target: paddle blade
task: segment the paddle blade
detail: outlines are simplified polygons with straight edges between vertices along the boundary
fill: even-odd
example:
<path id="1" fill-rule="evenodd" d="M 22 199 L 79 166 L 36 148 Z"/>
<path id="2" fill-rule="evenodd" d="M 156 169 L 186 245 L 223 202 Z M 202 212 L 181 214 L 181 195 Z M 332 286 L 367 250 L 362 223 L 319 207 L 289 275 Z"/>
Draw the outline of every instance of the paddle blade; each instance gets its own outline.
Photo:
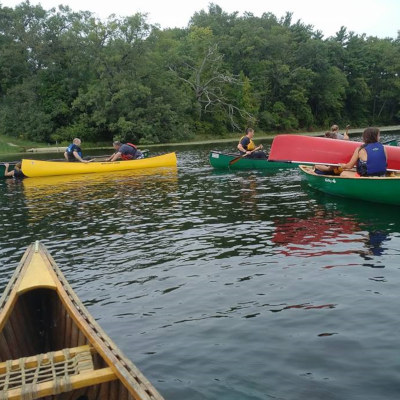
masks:
<path id="1" fill-rule="evenodd" d="M 234 164 L 241 159 L 243 159 L 241 158 L 245 155 L 241 155 L 233 159 L 229 162 L 229 165 L 233 165 Z"/>

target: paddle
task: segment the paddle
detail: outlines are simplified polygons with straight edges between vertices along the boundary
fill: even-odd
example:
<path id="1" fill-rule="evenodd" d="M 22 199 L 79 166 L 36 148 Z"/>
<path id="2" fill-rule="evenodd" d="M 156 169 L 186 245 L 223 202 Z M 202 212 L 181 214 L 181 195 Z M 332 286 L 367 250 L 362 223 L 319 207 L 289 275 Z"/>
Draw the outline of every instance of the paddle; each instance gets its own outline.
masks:
<path id="1" fill-rule="evenodd" d="M 260 145 L 257 147 L 248 154 L 246 153 L 235 158 L 229 162 L 229 166 L 232 165 L 241 159 L 249 155 L 258 150 L 264 148 L 262 147 L 264 146 Z"/>

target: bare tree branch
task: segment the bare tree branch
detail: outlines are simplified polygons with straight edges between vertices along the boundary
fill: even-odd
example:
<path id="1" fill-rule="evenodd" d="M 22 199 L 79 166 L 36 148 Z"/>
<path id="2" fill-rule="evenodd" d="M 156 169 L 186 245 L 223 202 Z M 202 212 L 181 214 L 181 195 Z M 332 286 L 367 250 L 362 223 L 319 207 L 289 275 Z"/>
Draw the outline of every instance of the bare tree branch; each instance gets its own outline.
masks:
<path id="1" fill-rule="evenodd" d="M 196 100 L 200 106 L 200 119 L 202 110 L 207 113 L 215 112 L 219 108 L 225 110 L 229 118 L 231 124 L 235 129 L 239 128 L 235 120 L 235 115 L 239 115 L 241 118 L 254 119 L 254 116 L 245 110 L 241 109 L 228 100 L 224 93 L 226 92 L 226 85 L 232 85 L 239 86 L 243 84 L 238 76 L 231 75 L 220 72 L 221 64 L 224 56 L 218 53 L 218 45 L 212 45 L 207 50 L 198 67 L 191 65 L 186 62 L 182 64 L 183 70 L 180 74 L 176 68 L 169 67 L 170 71 L 174 72 L 179 79 L 190 86 L 194 93 Z M 186 69 L 186 77 L 183 75 Z M 190 76 L 187 75 L 190 70 Z"/>

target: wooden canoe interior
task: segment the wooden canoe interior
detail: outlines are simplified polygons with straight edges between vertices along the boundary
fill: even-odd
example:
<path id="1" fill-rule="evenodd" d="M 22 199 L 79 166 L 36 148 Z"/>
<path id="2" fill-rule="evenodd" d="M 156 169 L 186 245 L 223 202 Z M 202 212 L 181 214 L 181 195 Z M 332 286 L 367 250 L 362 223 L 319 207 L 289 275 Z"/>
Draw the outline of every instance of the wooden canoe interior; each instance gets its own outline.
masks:
<path id="1" fill-rule="evenodd" d="M 16 360 L 45 353 L 90 345 L 89 341 L 80 330 L 68 313 L 56 291 L 51 289 L 36 289 L 25 293 L 19 296 L 0 334 L 0 363 L 9 360 Z M 120 380 L 114 376 L 114 380 L 76 389 L 63 393 L 32 398 L 67 400 L 134 400 Z M 94 370 L 102 369 L 107 370 L 109 366 L 91 346 Z"/>

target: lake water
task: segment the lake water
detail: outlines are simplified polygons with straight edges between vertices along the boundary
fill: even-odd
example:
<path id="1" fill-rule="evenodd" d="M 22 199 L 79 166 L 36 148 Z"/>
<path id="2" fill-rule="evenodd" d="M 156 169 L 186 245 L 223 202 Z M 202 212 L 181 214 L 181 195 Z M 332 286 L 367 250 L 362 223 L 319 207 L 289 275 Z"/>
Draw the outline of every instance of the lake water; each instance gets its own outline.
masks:
<path id="1" fill-rule="evenodd" d="M 398 399 L 400 395 L 399 318 L 400 252 L 400 208 L 330 197 L 309 189 L 295 170 L 268 172 L 215 172 L 208 164 L 209 147 L 178 148 L 178 168 L 103 175 L 0 181 L 0 289 L 4 288 L 27 246 L 37 239 L 44 243 L 83 302 L 102 327 L 124 352 L 142 371 L 167 400 L 290 400 L 381 400 Z M 212 146 L 216 150 L 232 150 L 233 145 Z"/>

